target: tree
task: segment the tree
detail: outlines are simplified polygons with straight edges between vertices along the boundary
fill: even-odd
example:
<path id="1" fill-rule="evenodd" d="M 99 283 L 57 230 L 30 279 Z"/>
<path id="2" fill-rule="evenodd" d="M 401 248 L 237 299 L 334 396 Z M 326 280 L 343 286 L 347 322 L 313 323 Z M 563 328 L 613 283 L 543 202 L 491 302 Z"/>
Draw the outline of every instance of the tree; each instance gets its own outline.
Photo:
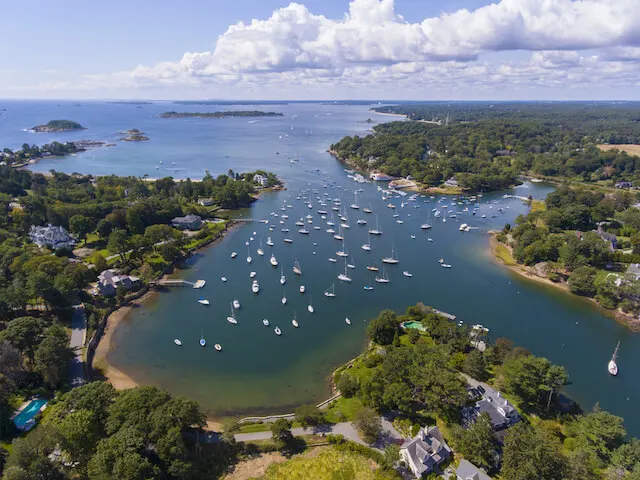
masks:
<path id="1" fill-rule="evenodd" d="M 113 223 L 109 220 L 105 218 L 100 220 L 97 225 L 96 229 L 99 234 L 103 239 L 107 239 L 115 227 Z"/>
<path id="2" fill-rule="evenodd" d="M 14 346 L 30 359 L 33 359 L 37 347 L 41 340 L 46 324 L 44 320 L 32 317 L 19 317 L 10 321 L 7 325 L 6 329 L 0 332 L 0 342 L 5 341 Z"/>
<path id="3" fill-rule="evenodd" d="M 459 426 L 452 430 L 452 439 L 456 450 L 472 463 L 477 466 L 482 467 L 488 470 L 494 467 L 496 458 L 496 448 L 497 442 L 493 430 L 490 419 L 486 413 L 483 413 L 470 427 L 466 429 Z"/>
<path id="4" fill-rule="evenodd" d="M 240 424 L 237 418 L 230 417 L 232 418 L 226 419 L 223 423 L 223 427 L 222 440 L 226 443 L 230 445 L 235 445 L 236 441 L 235 440 L 235 435 L 240 429 Z"/>
<path id="5" fill-rule="evenodd" d="M 64 476 L 56 464 L 51 462 L 47 456 L 53 452 L 60 439 L 59 436 L 55 430 L 49 427 L 43 426 L 39 426 L 24 437 L 14 440 L 11 452 L 8 457 L 5 467 L 5 478 L 24 479 L 29 480 L 33 479 L 44 480 L 62 480 Z"/>
<path id="6" fill-rule="evenodd" d="M 126 231 L 122 229 L 116 228 L 111 233 L 109 236 L 107 247 L 111 253 L 118 254 L 123 262 L 127 261 L 126 260 L 125 254 L 129 249 L 129 241 L 128 236 Z"/>
<path id="7" fill-rule="evenodd" d="M 632 471 L 635 465 L 640 464 L 640 440 L 634 438 L 627 443 L 623 444 L 614 451 L 611 457 L 611 463 L 612 465 L 628 471 Z"/>
<path id="8" fill-rule="evenodd" d="M 379 415 L 372 409 L 364 407 L 357 411 L 355 415 L 353 425 L 361 435 L 364 441 L 370 444 L 374 443 L 378 438 L 382 431 L 381 421 Z"/>
<path id="9" fill-rule="evenodd" d="M 584 266 L 583 267 L 579 267 L 571 273 L 568 282 L 570 290 L 572 293 L 583 296 L 591 297 L 596 294 L 596 289 L 594 284 L 597 272 L 596 268 Z"/>
<path id="10" fill-rule="evenodd" d="M 347 372 L 343 372 L 337 384 L 338 391 L 339 390 L 345 398 L 350 398 L 356 394 L 359 388 L 359 383 L 357 377 L 354 376 Z"/>
<path id="11" fill-rule="evenodd" d="M 278 449 L 283 450 L 289 448 L 292 444 L 293 440 L 293 436 L 291 430 L 291 422 L 285 419 L 281 418 L 272 423 L 271 428 L 272 437 Z"/>
<path id="12" fill-rule="evenodd" d="M 62 326 L 53 326 L 47 329 L 45 338 L 40 344 L 37 349 L 34 356 L 34 370 L 41 374 L 46 382 L 52 387 L 58 387 L 65 376 L 68 368 L 69 361 L 73 358 L 74 354 L 68 346 L 68 338 L 66 332 Z"/>
<path id="13" fill-rule="evenodd" d="M 462 366 L 462 371 L 467 374 L 473 378 L 478 380 L 483 381 L 487 379 L 486 365 L 482 352 L 476 349 L 472 349 L 466 356 Z"/>
<path id="14" fill-rule="evenodd" d="M 562 372 L 558 371 L 552 372 L 551 376 L 548 377 L 551 364 L 546 358 L 538 357 L 531 355 L 525 355 L 523 356 L 510 356 L 504 363 L 501 369 L 501 385 L 506 392 L 516 395 L 525 402 L 531 405 L 536 404 L 540 399 L 540 394 L 549 389 L 548 382 L 553 382 L 561 379 Z M 558 376 L 554 381 L 554 375 Z"/>
<path id="15" fill-rule="evenodd" d="M 548 390 L 549 394 L 546 408 L 549 409 L 551 404 L 553 394 L 557 393 L 558 390 L 569 383 L 569 375 L 564 367 L 556 365 L 551 365 L 547 371 L 544 380 L 544 388 Z"/>
<path id="16" fill-rule="evenodd" d="M 88 462 L 96 447 L 102 433 L 99 425 L 96 420 L 96 414 L 89 410 L 82 409 L 73 411 L 56 423 L 56 427 L 63 439 L 62 444 L 63 449 L 70 455 L 70 459 L 75 462 L 79 462 L 82 469 L 86 468 Z"/>
<path id="17" fill-rule="evenodd" d="M 69 227 L 72 233 L 76 235 L 80 239 L 84 239 L 88 233 L 92 231 L 95 225 L 92 219 L 83 215 L 77 214 L 72 216 L 69 220 Z"/>
<path id="18" fill-rule="evenodd" d="M 559 442 L 557 438 L 542 430 L 535 430 L 531 427 L 521 422 L 508 429 L 503 449 L 503 462 L 501 472 L 503 478 L 511 480 L 563 480 L 567 467 L 566 460 L 561 451 Z"/>
<path id="19" fill-rule="evenodd" d="M 622 418 L 605 411 L 598 410 L 579 418 L 568 428 L 568 433 L 576 438 L 578 445 L 584 449 L 591 451 L 603 461 L 607 461 L 614 450 L 621 446 L 626 435 L 626 431 L 624 427 Z"/>
<path id="20" fill-rule="evenodd" d="M 372 341 L 381 345 L 388 345 L 392 343 L 395 335 L 399 327 L 399 322 L 396 313 L 390 310 L 384 310 L 379 315 L 379 316 L 370 323 L 367 330 L 367 334 Z"/>
<path id="21" fill-rule="evenodd" d="M 102 272 L 108 268 L 108 264 L 107 261 L 103 255 L 99 253 L 95 253 L 93 257 L 94 271 L 99 273 Z"/>
<path id="22" fill-rule="evenodd" d="M 295 409 L 295 420 L 299 422 L 304 427 L 311 426 L 315 426 L 324 423 L 324 413 L 318 408 L 314 405 L 302 405 Z"/>

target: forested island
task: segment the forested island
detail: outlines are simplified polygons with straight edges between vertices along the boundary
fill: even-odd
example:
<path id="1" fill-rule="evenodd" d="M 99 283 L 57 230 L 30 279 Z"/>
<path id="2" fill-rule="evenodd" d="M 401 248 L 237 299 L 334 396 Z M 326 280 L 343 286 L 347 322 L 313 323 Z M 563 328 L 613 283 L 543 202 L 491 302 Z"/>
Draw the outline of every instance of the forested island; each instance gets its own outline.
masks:
<path id="1" fill-rule="evenodd" d="M 15 167 L 24 166 L 52 156 L 62 156 L 85 151 L 88 149 L 114 145 L 102 141 L 86 140 L 78 140 L 80 141 L 62 143 L 54 141 L 54 142 L 40 146 L 35 145 L 23 144 L 21 148 L 16 150 L 5 148 L 0 152 L 0 165 L 7 165 Z"/>
<path id="2" fill-rule="evenodd" d="M 266 117 L 283 116 L 283 113 L 275 112 L 253 111 L 229 111 L 207 112 L 178 112 L 172 111 L 159 114 L 160 118 L 211 118 L 220 119 L 228 117 Z"/>
<path id="3" fill-rule="evenodd" d="M 522 174 L 580 182 L 612 187 L 619 181 L 633 182 L 637 178 L 636 167 L 637 157 L 619 150 L 602 151 L 598 145 L 640 143 L 640 107 L 636 104 L 521 104 L 453 104 L 403 105 L 373 109 L 380 112 L 404 114 L 413 120 L 381 124 L 373 127 L 373 133 L 364 137 L 347 136 L 329 148 L 340 159 L 357 168 L 368 171 L 380 171 L 395 177 L 409 177 L 427 187 L 439 186 L 448 180 L 469 191 L 484 191 L 501 189 L 514 185 Z"/>
<path id="4" fill-rule="evenodd" d="M 75 121 L 67 120 L 50 120 L 47 124 L 34 126 L 32 129 L 34 132 L 43 133 L 51 133 L 87 129 Z"/>

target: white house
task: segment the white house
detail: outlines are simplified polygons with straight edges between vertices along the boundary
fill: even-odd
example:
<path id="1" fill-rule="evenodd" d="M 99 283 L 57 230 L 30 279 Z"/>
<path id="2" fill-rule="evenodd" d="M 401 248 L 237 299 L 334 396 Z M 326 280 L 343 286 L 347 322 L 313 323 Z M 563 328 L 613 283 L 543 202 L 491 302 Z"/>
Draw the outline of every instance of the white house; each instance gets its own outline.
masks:
<path id="1" fill-rule="evenodd" d="M 254 182 L 255 182 L 262 186 L 262 187 L 266 187 L 268 181 L 267 177 L 261 174 L 255 174 L 253 178 Z"/>
<path id="2" fill-rule="evenodd" d="M 32 225 L 30 229 L 29 236 L 32 242 L 42 248 L 45 247 L 55 250 L 61 248 L 71 248 L 76 242 L 63 226 L 53 226 L 49 224 L 46 226 L 36 226 Z"/>
<path id="3" fill-rule="evenodd" d="M 417 435 L 412 439 L 405 442 L 401 447 L 400 452 L 400 456 L 407 466 L 416 477 L 420 478 L 424 475 L 434 471 L 439 465 L 451 455 L 451 450 L 445 441 L 437 426 L 431 427 L 427 426 L 420 429 Z"/>
<path id="4" fill-rule="evenodd" d="M 215 203 L 214 202 L 212 198 L 199 198 L 198 201 L 199 204 L 206 207 L 211 206 Z"/>

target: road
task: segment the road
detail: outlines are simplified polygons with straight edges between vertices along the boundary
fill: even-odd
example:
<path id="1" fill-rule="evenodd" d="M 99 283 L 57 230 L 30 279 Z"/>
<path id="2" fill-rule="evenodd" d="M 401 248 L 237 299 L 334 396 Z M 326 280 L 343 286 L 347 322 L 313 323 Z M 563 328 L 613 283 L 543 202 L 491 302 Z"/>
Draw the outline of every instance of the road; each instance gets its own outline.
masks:
<path id="1" fill-rule="evenodd" d="M 71 321 L 71 329 L 70 347 L 75 353 L 75 357 L 70 361 L 69 370 L 70 384 L 72 388 L 86 384 L 83 354 L 83 349 L 86 336 L 86 317 L 85 310 L 83 305 L 75 305 L 73 308 L 73 313 Z"/>

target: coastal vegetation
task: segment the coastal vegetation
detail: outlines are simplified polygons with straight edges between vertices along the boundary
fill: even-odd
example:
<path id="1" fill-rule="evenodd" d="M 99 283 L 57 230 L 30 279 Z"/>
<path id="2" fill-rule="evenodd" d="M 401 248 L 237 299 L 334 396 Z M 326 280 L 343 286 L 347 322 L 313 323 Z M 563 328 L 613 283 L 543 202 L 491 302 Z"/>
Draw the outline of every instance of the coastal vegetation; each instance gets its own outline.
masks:
<path id="1" fill-rule="evenodd" d="M 598 145 L 640 143 L 640 127 L 637 121 L 637 110 L 622 106 L 601 105 L 589 106 L 546 105 L 528 104 L 516 107 L 512 104 L 489 105 L 485 104 L 457 106 L 430 105 L 407 105 L 375 108 L 380 112 L 390 112 L 408 115 L 411 121 L 385 123 L 373 126 L 373 133 L 366 136 L 346 136 L 329 149 L 340 159 L 357 168 L 367 171 L 379 171 L 395 177 L 408 177 L 427 187 L 437 187 L 452 179 L 461 187 L 470 191 L 498 190 L 517 184 L 519 175 L 525 174 L 555 179 L 564 179 L 610 187 L 621 181 L 632 182 L 637 179 L 636 163 L 639 158 L 612 147 L 604 152 Z"/>
<path id="2" fill-rule="evenodd" d="M 34 126 L 32 130 L 39 133 L 46 133 L 61 132 L 75 130 L 87 129 L 80 124 L 74 121 L 68 120 L 50 120 L 47 124 Z"/>
<path id="3" fill-rule="evenodd" d="M 80 146 L 72 142 L 61 143 L 56 141 L 42 146 L 23 144 L 21 148 L 15 151 L 5 147 L 0 153 L 0 161 L 7 165 L 23 165 L 31 161 L 35 161 L 50 156 L 62 156 L 86 150 Z"/>
<path id="4" fill-rule="evenodd" d="M 625 191 L 606 193 L 587 188 L 572 188 L 564 186 L 547 196 L 544 209 L 533 210 L 525 216 L 519 216 L 514 226 L 507 225 L 497 237 L 496 253 L 503 260 L 511 257 L 519 264 L 524 266 L 527 272 L 566 287 L 571 292 L 577 295 L 594 298 L 602 307 L 628 314 L 626 323 L 635 328 L 640 327 L 635 320 L 640 310 L 640 271 L 634 270 L 633 264 L 640 262 L 640 210 L 634 204 L 636 195 Z"/>
<path id="5" fill-rule="evenodd" d="M 135 128 L 126 131 L 120 132 L 122 134 L 126 136 L 120 139 L 123 141 L 134 142 L 145 141 L 149 140 L 149 137 L 145 136 L 143 132 Z"/>
<path id="6" fill-rule="evenodd" d="M 268 112 L 252 110 L 239 110 L 237 111 L 228 111 L 206 112 L 180 112 L 172 111 L 163 113 L 159 115 L 162 118 L 214 118 L 219 119 L 229 117 L 264 117 L 283 116 L 283 113 L 273 112 Z"/>

